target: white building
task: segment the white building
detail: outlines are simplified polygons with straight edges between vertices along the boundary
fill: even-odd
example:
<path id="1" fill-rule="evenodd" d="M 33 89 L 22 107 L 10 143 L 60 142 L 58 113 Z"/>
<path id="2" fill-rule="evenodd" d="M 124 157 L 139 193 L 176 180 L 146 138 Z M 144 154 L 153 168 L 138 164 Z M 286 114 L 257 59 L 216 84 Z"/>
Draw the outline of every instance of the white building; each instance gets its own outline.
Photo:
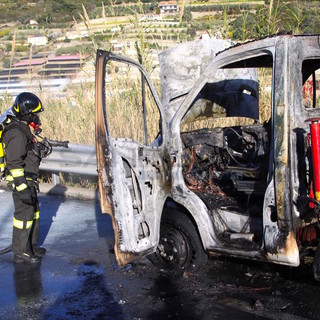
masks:
<path id="1" fill-rule="evenodd" d="M 28 44 L 30 44 L 34 46 L 42 46 L 47 44 L 47 37 L 39 35 L 34 35 L 36 36 L 31 36 L 27 38 Z"/>
<path id="2" fill-rule="evenodd" d="M 168 1 L 166 2 L 161 2 L 159 3 L 160 13 L 165 14 L 173 14 L 171 13 L 175 14 L 179 13 L 179 8 L 176 1 Z"/>

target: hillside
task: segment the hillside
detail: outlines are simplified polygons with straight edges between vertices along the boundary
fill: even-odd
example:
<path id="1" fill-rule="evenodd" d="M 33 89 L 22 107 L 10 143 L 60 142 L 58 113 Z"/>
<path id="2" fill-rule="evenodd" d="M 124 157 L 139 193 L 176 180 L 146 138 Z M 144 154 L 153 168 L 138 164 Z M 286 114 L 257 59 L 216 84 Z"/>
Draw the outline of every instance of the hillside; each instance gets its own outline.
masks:
<path id="1" fill-rule="evenodd" d="M 35 20 L 42 26 L 50 28 L 57 24 L 64 24 L 73 23 L 73 18 L 78 19 L 82 11 L 82 6 L 85 7 L 90 19 L 94 19 L 101 16 L 103 11 L 105 16 L 124 16 L 132 14 L 134 12 L 143 13 L 155 13 L 161 1 L 147 0 L 103 0 L 84 0 L 80 1 L 66 0 L 24 0 L 18 1 L 6 0 L 2 0 L 0 4 L 0 20 L 2 24 L 19 22 L 25 24 L 31 20 Z M 257 1 L 253 0 L 249 1 L 233 0 L 191 0 L 185 2 L 185 7 L 193 13 L 200 12 L 205 12 L 209 15 L 215 12 L 220 12 L 225 8 L 229 14 L 245 10 L 252 12 L 256 10 L 260 10 L 259 6 L 269 6 L 270 2 L 280 13 L 284 10 L 291 11 L 291 19 L 302 20 L 304 26 L 309 25 L 314 28 L 315 24 L 310 25 L 313 20 L 318 20 L 320 0 L 291 0 L 283 1 L 275 0 Z M 176 2 L 181 8 L 184 2 L 181 0 Z"/>
<path id="2" fill-rule="evenodd" d="M 94 67 L 95 52 L 97 48 L 115 51 L 136 58 L 139 54 L 143 64 L 147 64 L 147 59 L 155 61 L 159 52 L 175 44 L 204 37 L 216 37 L 242 41 L 259 38 L 280 32 L 305 33 L 320 33 L 320 1 L 274 1 L 206 0 L 179 2 L 167 9 L 163 2 L 146 0 L 139 1 L 129 0 L 84 0 L 80 2 L 72 0 L 23 0 L 16 2 L 9 0 L 2 0 L 0 4 L 0 80 L 5 88 L 11 81 L 33 81 L 50 77 L 66 78 L 66 74 L 72 77 L 81 75 L 80 70 L 85 78 L 90 78 Z M 89 57 L 77 63 L 82 66 L 71 71 L 69 66 L 54 65 L 54 71 L 48 71 L 48 57 L 58 57 L 65 54 Z M 37 65 L 37 59 L 45 60 L 41 65 Z"/>
<path id="3" fill-rule="evenodd" d="M 44 130 L 49 138 L 56 140 L 69 140 L 76 143 L 94 144 L 94 71 L 95 53 L 97 48 L 115 51 L 140 61 L 150 70 L 156 70 L 158 53 L 164 49 L 182 42 L 205 37 L 227 38 L 236 41 L 243 41 L 262 37 L 283 31 L 295 33 L 320 33 L 320 1 L 287 1 L 273 0 L 259 1 L 219 0 L 201 1 L 186 1 L 185 6 L 179 1 L 174 12 L 161 12 L 160 1 L 143 0 L 139 2 L 130 0 L 84 0 L 80 2 L 72 0 L 22 0 L 18 1 L 0 0 L 0 110 L 3 111 L 12 105 L 12 100 L 19 91 L 29 90 L 39 95 L 46 106 L 46 113 L 42 119 Z M 158 74 L 154 71 L 151 76 Z"/>

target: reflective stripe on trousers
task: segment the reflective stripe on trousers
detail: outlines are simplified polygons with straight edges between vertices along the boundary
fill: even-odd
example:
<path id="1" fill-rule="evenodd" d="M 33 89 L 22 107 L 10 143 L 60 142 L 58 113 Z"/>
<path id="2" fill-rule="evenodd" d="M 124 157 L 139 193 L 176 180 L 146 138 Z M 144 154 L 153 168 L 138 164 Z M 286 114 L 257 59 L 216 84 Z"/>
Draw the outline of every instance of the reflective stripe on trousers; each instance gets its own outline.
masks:
<path id="1" fill-rule="evenodd" d="M 26 229 L 27 229 L 31 228 L 33 221 L 36 220 L 38 220 L 40 217 L 40 212 L 38 211 L 37 210 L 34 214 L 34 220 L 32 220 L 27 221 L 26 224 Z M 13 226 L 19 229 L 24 229 L 24 221 L 19 220 L 15 218 L 13 218 Z"/>
<path id="2" fill-rule="evenodd" d="M 32 225 L 33 221 L 34 220 L 26 221 L 26 224 L 24 224 L 24 221 L 19 220 L 15 218 L 13 218 L 13 225 L 14 227 L 22 230 L 25 229 L 30 229 Z"/>

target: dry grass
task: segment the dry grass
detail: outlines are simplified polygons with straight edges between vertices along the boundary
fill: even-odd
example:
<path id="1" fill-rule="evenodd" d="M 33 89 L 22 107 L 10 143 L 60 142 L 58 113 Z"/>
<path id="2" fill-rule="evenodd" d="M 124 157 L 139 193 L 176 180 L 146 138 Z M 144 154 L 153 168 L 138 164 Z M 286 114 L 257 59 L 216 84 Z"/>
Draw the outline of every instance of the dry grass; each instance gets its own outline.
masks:
<path id="1" fill-rule="evenodd" d="M 95 109 L 94 88 L 94 84 L 89 84 L 73 89 L 69 89 L 65 98 L 46 98 L 43 94 L 38 94 L 44 106 L 45 111 L 40 115 L 43 131 L 42 135 L 52 140 L 68 140 L 73 143 L 94 145 L 95 141 L 95 134 L 94 115 Z M 12 106 L 13 101 L 10 96 L 5 96 L 4 100 L 0 100 L 0 107 L 1 113 Z"/>
<path id="2" fill-rule="evenodd" d="M 91 85 L 86 85 L 69 92 L 67 98 L 63 99 L 44 99 L 45 111 L 41 117 L 42 124 L 44 135 L 50 139 L 55 140 L 68 140 L 74 143 L 94 145 L 95 141 L 94 115 L 95 111 L 94 85 L 90 84 Z"/>
<path id="3" fill-rule="evenodd" d="M 45 111 L 41 115 L 43 135 L 52 140 L 68 140 L 72 143 L 95 145 L 95 125 L 94 121 L 95 105 L 95 91 L 94 84 L 86 84 L 74 88 L 70 88 L 65 93 L 67 98 L 49 98 L 39 95 L 44 105 Z M 128 70 L 122 70 L 119 66 L 111 65 L 109 75 L 111 80 L 106 87 L 107 109 L 108 122 L 110 125 L 110 129 L 111 136 L 131 139 L 145 144 L 144 126 L 142 108 L 141 83 L 140 76 L 136 74 L 130 74 Z M 271 76 L 267 70 L 260 70 L 259 80 L 260 82 L 260 121 L 263 122 L 269 119 L 271 114 L 270 105 L 271 107 Z M 145 103 L 147 112 L 146 123 L 148 135 L 147 134 L 148 143 L 153 142 L 158 133 L 160 117 L 150 91 L 146 90 L 145 99 Z M 245 125 L 250 123 L 250 119 L 237 119 L 233 118 L 229 119 L 224 118 L 222 119 L 208 119 L 195 122 L 182 127 L 182 131 L 187 131 L 199 128 L 209 127 L 240 125 Z M 0 106 L 1 112 L 12 106 L 12 100 L 9 96 L 5 96 L 4 100 L 0 100 Z M 130 88 L 128 91 L 123 88 Z"/>
<path id="4" fill-rule="evenodd" d="M 130 139 L 145 144 L 151 143 L 155 138 L 159 130 L 159 123 L 160 119 L 159 112 L 155 103 L 152 95 L 147 85 L 142 82 L 141 77 L 136 68 L 131 68 L 120 63 L 113 62 L 108 65 L 109 75 L 111 81 L 107 81 L 106 88 L 106 102 L 108 123 L 110 124 L 109 131 L 112 137 L 120 137 Z M 145 120 L 143 118 L 143 100 L 145 105 L 146 116 Z M 145 89 L 145 94 L 144 101 L 141 92 L 142 85 Z M 145 137 L 144 128 L 144 121 L 145 121 L 147 130 L 147 137 Z"/>

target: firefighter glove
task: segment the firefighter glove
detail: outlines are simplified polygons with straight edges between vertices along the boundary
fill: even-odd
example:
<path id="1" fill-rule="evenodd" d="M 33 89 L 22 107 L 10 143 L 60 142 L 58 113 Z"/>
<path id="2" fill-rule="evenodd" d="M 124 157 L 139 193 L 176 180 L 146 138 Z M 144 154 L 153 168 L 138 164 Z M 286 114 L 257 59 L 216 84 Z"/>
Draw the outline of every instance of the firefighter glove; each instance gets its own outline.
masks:
<path id="1" fill-rule="evenodd" d="M 19 197 L 22 202 L 29 205 L 33 205 L 34 203 L 34 198 L 32 197 L 32 193 L 30 188 L 29 187 L 23 190 L 18 192 Z"/>
<path id="2" fill-rule="evenodd" d="M 33 200 L 31 189 L 28 187 L 25 175 L 24 170 L 23 168 L 17 168 L 15 169 L 11 169 L 10 171 L 12 179 L 14 183 L 15 190 L 18 191 L 18 195 L 21 201 L 26 204 L 33 205 L 34 203 L 34 198 Z"/>

